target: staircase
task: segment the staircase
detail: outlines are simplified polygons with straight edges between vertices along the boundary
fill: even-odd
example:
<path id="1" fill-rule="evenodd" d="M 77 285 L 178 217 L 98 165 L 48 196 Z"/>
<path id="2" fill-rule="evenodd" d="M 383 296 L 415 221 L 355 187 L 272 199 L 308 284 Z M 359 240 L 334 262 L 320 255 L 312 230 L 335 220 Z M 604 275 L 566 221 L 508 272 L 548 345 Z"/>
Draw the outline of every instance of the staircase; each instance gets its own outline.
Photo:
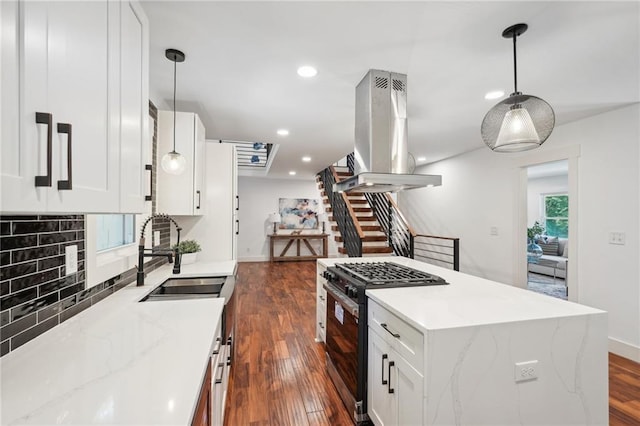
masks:
<path id="1" fill-rule="evenodd" d="M 382 256 L 393 255 L 394 249 L 388 245 L 388 237 L 383 230 L 376 218 L 369 203 L 363 193 L 351 192 L 344 194 L 333 194 L 342 198 L 361 242 L 361 256 Z M 338 249 L 339 253 L 346 256 L 349 255 L 349 251 L 345 245 L 345 237 L 340 234 L 340 230 L 330 202 L 328 191 L 333 190 L 330 188 L 325 188 L 319 175 L 317 181 L 323 200 L 325 210 L 329 215 L 329 220 L 331 223 L 331 228 L 335 236 L 335 241 L 341 245 Z M 330 169 L 335 181 L 340 181 L 353 175 L 348 170 L 344 170 L 331 166 Z"/>

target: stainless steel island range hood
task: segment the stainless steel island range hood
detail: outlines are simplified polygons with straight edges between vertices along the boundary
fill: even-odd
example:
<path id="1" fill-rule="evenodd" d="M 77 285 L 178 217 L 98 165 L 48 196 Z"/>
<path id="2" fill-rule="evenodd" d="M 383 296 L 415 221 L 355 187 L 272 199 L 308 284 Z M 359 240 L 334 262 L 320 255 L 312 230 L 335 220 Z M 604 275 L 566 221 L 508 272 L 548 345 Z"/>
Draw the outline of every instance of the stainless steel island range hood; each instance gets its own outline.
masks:
<path id="1" fill-rule="evenodd" d="M 441 185 L 442 177 L 438 175 L 411 174 L 408 169 L 407 112 L 407 75 L 378 70 L 369 70 L 356 89 L 355 145 L 354 154 L 354 176 L 334 184 L 333 192 L 355 191 L 362 192 L 394 192 L 423 187 Z"/>

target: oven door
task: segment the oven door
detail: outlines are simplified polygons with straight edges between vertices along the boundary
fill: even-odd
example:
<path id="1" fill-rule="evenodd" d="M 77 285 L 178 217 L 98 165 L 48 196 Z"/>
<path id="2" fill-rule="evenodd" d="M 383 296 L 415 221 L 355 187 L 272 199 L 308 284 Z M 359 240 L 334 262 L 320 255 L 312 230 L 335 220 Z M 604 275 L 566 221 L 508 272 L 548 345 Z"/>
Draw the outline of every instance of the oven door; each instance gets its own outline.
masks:
<path id="1" fill-rule="evenodd" d="M 365 382 L 362 370 L 364 366 L 361 360 L 363 349 L 361 326 L 359 322 L 361 307 L 354 301 L 339 292 L 329 284 L 324 286 L 327 291 L 327 311 L 326 340 L 327 366 L 329 374 L 337 389 L 345 405 L 353 414 L 357 422 L 360 414 L 364 413 L 363 409 L 364 389 Z M 363 345 L 366 349 L 366 341 Z"/>

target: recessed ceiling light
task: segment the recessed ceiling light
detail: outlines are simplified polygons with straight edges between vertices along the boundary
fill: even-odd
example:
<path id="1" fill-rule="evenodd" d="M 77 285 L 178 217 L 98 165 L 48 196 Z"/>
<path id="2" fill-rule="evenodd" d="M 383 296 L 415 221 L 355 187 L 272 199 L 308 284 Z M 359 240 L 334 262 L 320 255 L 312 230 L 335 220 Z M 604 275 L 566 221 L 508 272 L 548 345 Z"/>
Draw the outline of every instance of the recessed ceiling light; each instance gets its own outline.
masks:
<path id="1" fill-rule="evenodd" d="M 317 71 L 314 67 L 306 65 L 298 68 L 297 73 L 302 77 L 308 78 L 313 77 L 317 75 Z"/>
<path id="2" fill-rule="evenodd" d="M 485 99 L 487 100 L 491 100 L 500 98 L 504 96 L 504 91 L 500 90 L 495 90 L 497 91 L 491 91 L 486 93 L 485 95 Z"/>
<path id="3" fill-rule="evenodd" d="M 418 157 L 416 160 L 419 162 L 423 162 L 426 161 L 426 157 Z"/>
<path id="4" fill-rule="evenodd" d="M 289 135 L 289 131 L 286 129 L 278 129 L 277 132 L 277 134 L 281 136 L 285 136 Z"/>
<path id="5" fill-rule="evenodd" d="M 289 171 L 289 175 L 296 175 L 296 172 L 294 171 Z"/>
<path id="6" fill-rule="evenodd" d="M 309 162 L 311 161 L 311 157 L 307 156 L 303 156 L 305 157 L 302 157 L 302 161 L 305 162 Z"/>

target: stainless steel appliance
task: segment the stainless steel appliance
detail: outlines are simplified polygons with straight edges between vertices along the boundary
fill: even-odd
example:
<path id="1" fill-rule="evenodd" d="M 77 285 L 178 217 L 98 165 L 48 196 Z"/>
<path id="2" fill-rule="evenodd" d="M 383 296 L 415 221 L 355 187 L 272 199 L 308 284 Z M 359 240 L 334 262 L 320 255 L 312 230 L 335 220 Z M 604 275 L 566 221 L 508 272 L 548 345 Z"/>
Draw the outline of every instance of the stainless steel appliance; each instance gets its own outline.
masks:
<path id="1" fill-rule="evenodd" d="M 333 191 L 341 192 L 355 190 L 362 192 L 392 192 L 430 186 L 440 186 L 443 178 L 439 175 L 414 174 L 409 165 L 407 109 L 407 75 L 379 70 L 369 70 L 356 88 L 356 99 L 354 165 L 354 176 L 334 184 Z"/>
<path id="2" fill-rule="evenodd" d="M 326 358 L 328 372 L 347 409 L 353 410 L 353 417 L 356 424 L 364 424 L 369 422 L 366 397 L 367 359 L 367 298 L 365 294 L 366 289 L 416 286 L 441 285 L 449 284 L 441 277 L 390 262 L 356 263 L 340 263 L 328 268 L 322 276 L 328 281 L 324 286 L 327 292 Z"/>

